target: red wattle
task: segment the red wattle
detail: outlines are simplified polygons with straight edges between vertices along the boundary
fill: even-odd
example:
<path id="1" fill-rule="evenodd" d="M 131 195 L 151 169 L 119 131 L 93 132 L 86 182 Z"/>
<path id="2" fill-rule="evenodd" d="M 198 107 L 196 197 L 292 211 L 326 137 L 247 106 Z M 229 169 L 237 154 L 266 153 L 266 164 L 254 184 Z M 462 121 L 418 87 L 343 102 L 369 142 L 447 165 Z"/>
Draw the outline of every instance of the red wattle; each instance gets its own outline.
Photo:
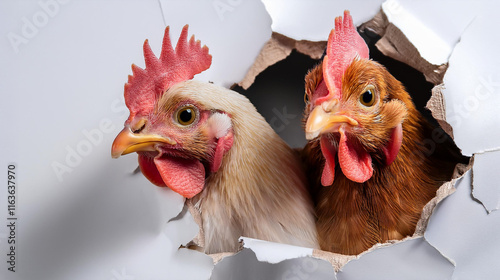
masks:
<path id="1" fill-rule="evenodd" d="M 321 137 L 320 140 L 320 147 L 323 155 L 325 159 L 325 165 L 323 169 L 321 180 L 321 184 L 324 186 L 330 186 L 332 185 L 334 180 L 335 166 L 335 156 L 337 151 L 326 137 Z"/>
<path id="2" fill-rule="evenodd" d="M 373 174 L 372 160 L 370 155 L 366 151 L 362 149 L 356 149 L 348 140 L 345 134 L 344 128 L 341 127 L 339 130 L 340 134 L 339 151 L 338 149 L 339 157 L 339 164 L 345 176 L 349 179 L 355 182 L 362 183 L 370 179 Z"/>
<path id="3" fill-rule="evenodd" d="M 166 186 L 153 160 L 155 158 L 141 154 L 139 154 L 138 158 L 139 166 L 141 170 L 141 171 L 147 179 L 155 185 L 160 187 L 164 187 Z"/>
<path id="4" fill-rule="evenodd" d="M 203 164 L 197 160 L 174 157 L 163 156 L 159 155 L 155 158 L 145 155 L 139 154 L 139 164 L 141 171 L 148 180 L 154 184 L 161 187 L 167 186 L 174 191 L 187 198 L 191 198 L 200 192 L 201 192 L 204 186 L 205 172 Z"/>
<path id="5" fill-rule="evenodd" d="M 154 157 L 154 162 L 165 184 L 174 191 L 187 198 L 191 198 L 202 191 L 205 181 L 205 170 L 203 164 L 196 159 L 187 159 L 176 157 L 162 156 Z"/>
<path id="6" fill-rule="evenodd" d="M 210 163 L 210 171 L 213 172 L 217 172 L 221 165 L 224 154 L 230 150 L 233 144 L 233 134 L 231 130 L 230 133 L 229 131 L 225 136 L 218 139 L 214 155 L 212 160 Z"/>
<path id="7" fill-rule="evenodd" d="M 390 165 L 396 158 L 397 156 L 402 143 L 402 137 L 403 139 L 402 132 L 403 134 L 402 126 L 401 122 L 399 125 L 392 129 L 390 139 L 387 145 L 382 149 L 385 155 L 386 161 L 386 165 Z"/>

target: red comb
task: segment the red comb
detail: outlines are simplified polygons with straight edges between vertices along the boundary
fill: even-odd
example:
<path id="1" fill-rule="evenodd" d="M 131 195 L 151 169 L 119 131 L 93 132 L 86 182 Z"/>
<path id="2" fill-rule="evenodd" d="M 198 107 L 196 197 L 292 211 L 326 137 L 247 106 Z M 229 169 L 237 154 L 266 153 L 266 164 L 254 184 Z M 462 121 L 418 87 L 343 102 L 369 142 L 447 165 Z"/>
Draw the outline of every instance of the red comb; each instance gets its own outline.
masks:
<path id="1" fill-rule="evenodd" d="M 194 35 L 187 42 L 188 26 L 186 24 L 183 28 L 175 49 L 175 51 L 172 46 L 169 34 L 169 26 L 166 27 L 160 56 L 158 59 L 152 51 L 147 40 L 144 43 L 143 49 L 145 60 L 145 70 L 133 64 L 132 69 L 133 75 L 128 75 L 128 81 L 125 85 L 124 95 L 126 104 L 130 111 L 129 121 L 136 115 L 146 115 L 152 111 L 156 102 L 168 88 L 179 82 L 191 79 L 197 74 L 202 72 L 210 67 L 212 58 L 206 46 L 201 47 L 200 41 L 195 41 Z"/>
<path id="2" fill-rule="evenodd" d="M 335 18 L 335 29 L 332 30 L 329 36 L 327 47 L 327 52 L 323 62 L 323 76 L 329 91 L 328 97 L 321 98 L 324 100 L 334 97 L 339 99 L 341 95 L 341 79 L 346 69 L 351 63 L 355 57 L 367 59 L 369 58 L 369 51 L 367 45 L 358 33 L 354 25 L 349 11 L 345 10 L 343 20 L 341 16 Z"/>

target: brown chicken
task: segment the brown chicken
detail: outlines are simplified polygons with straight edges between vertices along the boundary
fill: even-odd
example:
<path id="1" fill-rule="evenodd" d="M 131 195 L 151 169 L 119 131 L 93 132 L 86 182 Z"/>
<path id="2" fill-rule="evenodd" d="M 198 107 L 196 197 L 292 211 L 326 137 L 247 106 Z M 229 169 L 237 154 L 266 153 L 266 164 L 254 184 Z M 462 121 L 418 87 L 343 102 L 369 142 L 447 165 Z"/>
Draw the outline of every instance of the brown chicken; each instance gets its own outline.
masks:
<path id="1" fill-rule="evenodd" d="M 321 249 L 344 254 L 359 254 L 375 244 L 412 235 L 424 205 L 434 196 L 438 187 L 445 181 L 450 179 L 455 163 L 443 157 L 443 152 L 430 153 L 424 143 L 432 138 L 433 129 L 417 110 L 402 84 L 397 80 L 381 65 L 369 59 L 367 46 L 356 30 L 349 12 L 345 10 L 344 17 L 335 18 L 335 29 L 330 33 L 326 55 L 321 63 L 306 75 L 306 95 L 305 124 L 306 138 L 310 141 L 303 150 L 303 158 L 306 163 L 316 205 L 318 235 Z"/>
<path id="2" fill-rule="evenodd" d="M 313 206 L 305 185 L 306 180 L 297 155 L 272 129 L 247 98 L 233 91 L 211 84 L 191 80 L 193 76 L 209 68 L 212 59 L 206 46 L 202 47 L 192 38 L 187 42 L 187 26 L 183 29 L 175 50 L 171 45 L 167 26 L 159 59 L 153 54 L 146 40 L 144 45 L 145 69 L 132 65 L 133 73 L 125 87 L 125 99 L 130 115 L 123 130 L 114 141 L 111 156 L 116 157 L 137 151 L 141 172 L 155 185 L 168 187 L 191 201 L 201 216 L 205 253 L 236 252 L 239 247 L 239 237 L 243 236 L 277 242 L 317 248 L 317 236 L 314 221 Z"/>

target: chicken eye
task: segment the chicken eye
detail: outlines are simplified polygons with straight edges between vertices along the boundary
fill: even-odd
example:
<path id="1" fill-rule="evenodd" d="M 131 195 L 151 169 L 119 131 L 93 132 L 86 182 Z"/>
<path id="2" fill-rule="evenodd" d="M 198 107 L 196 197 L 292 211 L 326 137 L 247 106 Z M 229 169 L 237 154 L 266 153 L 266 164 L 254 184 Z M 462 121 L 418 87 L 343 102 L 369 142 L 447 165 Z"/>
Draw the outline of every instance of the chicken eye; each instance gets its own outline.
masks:
<path id="1" fill-rule="evenodd" d="M 368 86 L 365 90 L 360 96 L 360 103 L 363 105 L 368 107 L 373 105 L 375 102 L 375 97 L 374 90 L 373 86 Z"/>
<path id="2" fill-rule="evenodd" d="M 190 125 L 191 124 L 195 121 L 196 117 L 196 112 L 194 107 L 192 106 L 187 106 L 178 110 L 176 118 L 178 123 L 184 126 Z"/>

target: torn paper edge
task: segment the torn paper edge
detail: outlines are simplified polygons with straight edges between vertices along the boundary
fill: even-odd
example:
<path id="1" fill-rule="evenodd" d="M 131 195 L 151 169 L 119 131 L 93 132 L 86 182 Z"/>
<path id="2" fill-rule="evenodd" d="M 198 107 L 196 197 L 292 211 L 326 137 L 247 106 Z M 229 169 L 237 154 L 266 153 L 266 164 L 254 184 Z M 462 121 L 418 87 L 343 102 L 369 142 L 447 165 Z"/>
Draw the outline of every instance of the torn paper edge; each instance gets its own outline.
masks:
<path id="1" fill-rule="evenodd" d="M 405 34 L 394 24 L 389 19 L 382 9 L 372 20 L 371 20 L 361 25 L 360 30 L 367 28 L 382 37 L 375 45 L 384 55 L 404 63 L 423 73 L 427 81 L 436 85 L 442 83 L 448 64 L 446 63 L 435 65 L 429 62 L 421 56 L 419 49 L 415 47 Z"/>
<path id="2" fill-rule="evenodd" d="M 194 246 L 199 247 L 199 250 L 205 246 L 204 233 L 202 222 L 201 212 L 197 209 L 191 199 L 186 199 L 185 205 L 188 211 L 191 215 L 192 216 L 194 221 L 197 225 L 199 229 L 198 233 L 188 245 L 194 247 Z"/>
<path id="3" fill-rule="evenodd" d="M 420 218 L 417 224 L 414 234 L 401 240 L 389 240 L 388 242 L 375 244 L 374 246 L 358 255 L 345 255 L 319 250 L 314 250 L 313 257 L 325 260 L 330 262 L 336 272 L 340 271 L 348 262 L 362 258 L 366 254 L 368 254 L 378 249 L 388 247 L 403 242 L 419 238 L 424 238 L 424 234 L 430 217 L 437 204 L 447 197 L 455 191 L 454 185 L 457 180 L 462 177 L 464 173 L 472 167 L 472 164 L 465 165 L 461 164 L 457 164 L 452 180 L 444 183 L 436 192 L 436 196 L 425 205 Z M 429 244 L 433 247 L 444 257 L 454 265 L 456 264 L 453 260 L 449 258 L 431 244 Z"/>
<path id="4" fill-rule="evenodd" d="M 241 236 L 239 240 L 240 246 L 238 252 L 227 252 L 212 254 L 208 255 L 212 258 L 214 265 L 218 263 L 227 257 L 237 255 L 245 249 L 251 250 L 255 255 L 258 261 L 272 264 L 276 264 L 288 260 L 309 257 L 320 259 L 319 257 L 315 256 L 316 249 L 280 243 L 273 242 Z"/>
<path id="5" fill-rule="evenodd" d="M 452 126 L 446 121 L 445 102 L 442 92 L 445 87 L 443 81 L 445 73 L 448 67 L 448 62 L 441 65 L 434 65 L 425 60 L 420 54 L 419 50 L 415 47 L 397 26 L 390 22 L 382 9 L 373 19 L 361 25 L 361 29 L 368 29 L 382 37 L 375 45 L 383 54 L 394 59 L 409 65 L 423 74 L 427 81 L 435 85 L 432 91 L 431 99 L 426 103 L 426 108 L 430 110 L 432 115 L 438 122 L 442 129 L 453 139 L 453 131 Z"/>
<path id="6" fill-rule="evenodd" d="M 263 262 L 267 262 L 273 264 L 281 262 L 285 260 L 298 258 L 305 257 L 311 257 L 313 254 L 313 248 L 308 248 L 285 244 L 272 242 L 256 239 L 245 237 L 240 237 L 240 242 L 242 242 L 244 248 L 251 249 L 255 254 L 258 261 Z"/>
<path id="7" fill-rule="evenodd" d="M 254 63 L 250 68 L 244 78 L 237 84 L 244 89 L 248 89 L 253 83 L 258 75 L 270 66 L 287 58 L 291 54 L 292 50 L 296 50 L 299 52 L 307 55 L 314 59 L 320 59 L 322 56 L 326 47 L 327 41 L 322 41 L 316 42 L 304 40 L 298 41 L 275 32 L 273 32 L 271 37 L 264 46 L 258 56 Z"/>
<path id="8" fill-rule="evenodd" d="M 420 218 L 417 224 L 414 236 L 423 236 L 425 232 L 429 219 L 432 213 L 435 208 L 442 200 L 450 195 L 455 192 L 455 182 L 459 179 L 463 177 L 463 175 L 473 167 L 473 162 L 472 158 L 468 164 L 457 164 L 455 168 L 454 172 L 450 181 L 444 183 L 436 192 L 436 196 L 427 203 L 424 207 Z"/>
<path id="9" fill-rule="evenodd" d="M 415 239 L 422 238 L 433 247 L 446 259 L 455 266 L 455 261 L 445 255 L 426 240 L 424 234 L 428 221 L 436 205 L 455 191 L 455 183 L 472 167 L 472 163 L 467 165 L 458 164 L 455 170 L 452 180 L 444 183 L 438 190 L 436 196 L 430 201 L 425 206 L 415 232 L 412 236 L 409 236 L 401 240 L 391 240 L 385 243 L 379 243 L 358 255 L 344 255 L 316 249 L 307 248 L 284 244 L 270 242 L 266 241 L 243 237 L 241 239 L 242 248 L 246 248 L 252 250 L 255 254 L 258 261 L 274 264 L 286 260 L 304 257 L 311 257 L 329 262 L 336 273 L 342 269 L 348 262 L 359 259 L 368 254 L 380 248 L 385 248 L 400 243 Z M 238 254 L 241 250 L 236 253 L 222 253 L 210 255 L 216 264 L 226 257 Z M 276 252 L 278 255 L 264 255 L 270 252 Z M 286 250 L 286 253 L 282 253 Z"/>
<path id="10" fill-rule="evenodd" d="M 424 236 L 419 236 L 415 237 L 408 237 L 402 240 L 388 244 L 387 242 L 384 246 L 378 246 L 376 249 L 378 250 L 372 250 L 364 252 L 354 259 L 352 259 L 349 263 L 352 261 L 363 261 L 361 258 L 362 256 L 376 254 L 377 251 L 380 252 L 378 249 L 386 249 L 390 250 L 390 247 L 394 245 L 397 246 L 408 246 L 408 243 L 410 243 L 410 247 L 415 242 L 420 242 L 427 245 L 419 245 L 422 246 L 428 246 L 435 250 L 438 254 L 443 260 L 451 265 L 451 274 L 453 274 L 456 267 L 456 263 L 444 255 L 435 247 L 426 240 Z M 346 274 L 353 270 L 352 268 L 348 270 L 343 269 L 351 267 L 346 264 L 346 265 L 342 267 L 339 271 L 336 271 L 336 274 L 340 272 L 352 277 L 352 275 Z M 370 261 L 364 261 L 365 264 Z M 374 277 L 377 278 L 379 277 Z"/>
<path id="11" fill-rule="evenodd" d="M 193 218 L 194 221 L 197 225 L 199 229 L 198 234 L 194 237 L 192 241 L 185 245 L 187 248 L 199 251 L 205 255 L 203 248 L 205 247 L 204 233 L 201 214 L 199 210 L 195 205 L 191 199 L 186 199 L 185 206 Z M 236 254 L 241 251 L 242 245 L 238 251 L 238 252 L 226 252 L 211 254 L 205 254 L 207 255 L 212 258 L 214 266 L 221 261 L 226 257 L 232 256 Z"/>
<path id="12" fill-rule="evenodd" d="M 361 30 L 367 28 L 382 37 L 376 44 L 376 47 L 385 55 L 408 65 L 423 73 L 427 81 L 436 85 L 442 83 L 448 64 L 444 63 L 439 65 L 434 65 L 423 58 L 418 50 L 396 25 L 390 22 L 387 16 L 381 8 L 378 14 L 372 19 L 359 26 Z M 247 90 L 253 83 L 257 75 L 272 65 L 287 58 L 293 50 L 309 56 L 313 59 L 320 59 L 323 55 L 326 48 L 327 41 L 318 41 L 296 40 L 276 32 L 273 32 L 271 37 L 263 47 L 254 63 L 247 72 L 244 78 L 236 84 Z"/>
<path id="13" fill-rule="evenodd" d="M 443 91 L 445 88 L 444 84 L 440 84 L 433 87 L 431 97 L 427 103 L 425 108 L 429 109 L 432 115 L 437 121 L 443 130 L 454 140 L 453 127 L 447 122 L 446 115 L 446 106 L 444 98 Z"/>
<path id="14" fill-rule="evenodd" d="M 399 29 L 402 33 L 407 34 L 408 41 L 419 50 L 421 57 L 427 59 L 425 60 L 434 65 L 446 64 L 449 59 L 453 46 L 450 46 L 424 24 L 411 13 L 406 10 L 397 0 L 389 0 L 382 3 L 382 9 L 387 18 L 390 23 Z M 432 42 L 432 44 L 428 44 L 428 42 Z"/>
<path id="15" fill-rule="evenodd" d="M 467 175 L 467 172 L 472 170 L 473 164 L 473 158 L 471 158 L 471 160 L 468 165 L 464 166 L 462 166 L 462 170 L 459 172 L 463 172 L 459 177 L 455 178 L 454 178 L 449 182 L 451 185 L 452 190 L 451 193 L 441 198 L 436 204 L 438 203 L 456 191 L 456 187 L 455 187 L 457 183 L 458 182 Z M 453 259 L 442 252 L 435 246 L 430 242 L 427 239 L 425 235 L 425 229 L 422 233 L 424 238 L 428 244 L 429 244 L 437 250 L 441 255 L 447 259 L 456 267 L 456 263 Z M 456 173 L 460 164 L 459 164 L 455 170 Z M 429 215 L 427 222 L 428 222 L 431 217 L 431 215 Z M 471 182 L 471 188 L 472 186 L 472 181 Z M 472 174 L 471 175 L 470 174 L 472 180 Z"/>
<path id="16" fill-rule="evenodd" d="M 363 257 L 364 255 L 369 254 L 381 248 L 385 248 L 411 240 L 422 238 L 432 247 L 439 252 L 440 255 L 456 267 L 456 262 L 452 259 L 444 254 L 437 248 L 425 239 L 425 235 L 424 234 L 429 220 L 435 207 L 444 199 L 456 191 L 455 185 L 457 181 L 463 177 L 467 171 L 469 171 L 472 167 L 472 162 L 466 165 L 464 164 L 457 164 L 451 181 L 446 182 L 436 191 L 436 196 L 425 205 L 420 218 L 417 224 L 414 234 L 401 240 L 391 240 L 385 243 L 379 243 L 367 250 L 356 256 L 350 256 L 349 260 L 344 259 L 345 263 L 339 266 L 338 263 L 334 267 L 336 272 L 341 271 L 344 266 L 349 262 L 353 260 L 357 260 Z"/>
<path id="17" fill-rule="evenodd" d="M 471 180 L 472 198 L 477 202 L 481 204 L 489 216 L 490 213 L 500 210 L 500 200 L 498 201 L 496 206 L 492 207 L 487 206 L 481 199 L 482 195 L 478 195 L 477 192 L 477 188 L 479 188 L 479 186 L 475 186 L 474 182 L 475 180 L 475 166 L 472 166 L 471 171 Z M 479 153 L 475 153 L 472 158 L 472 161 L 475 161 L 477 156 L 481 157 L 483 155 L 489 153 L 497 153 L 499 157 L 500 155 L 500 149 L 495 149 L 491 150 Z M 484 186 L 482 187 L 486 187 L 488 186 Z"/>

